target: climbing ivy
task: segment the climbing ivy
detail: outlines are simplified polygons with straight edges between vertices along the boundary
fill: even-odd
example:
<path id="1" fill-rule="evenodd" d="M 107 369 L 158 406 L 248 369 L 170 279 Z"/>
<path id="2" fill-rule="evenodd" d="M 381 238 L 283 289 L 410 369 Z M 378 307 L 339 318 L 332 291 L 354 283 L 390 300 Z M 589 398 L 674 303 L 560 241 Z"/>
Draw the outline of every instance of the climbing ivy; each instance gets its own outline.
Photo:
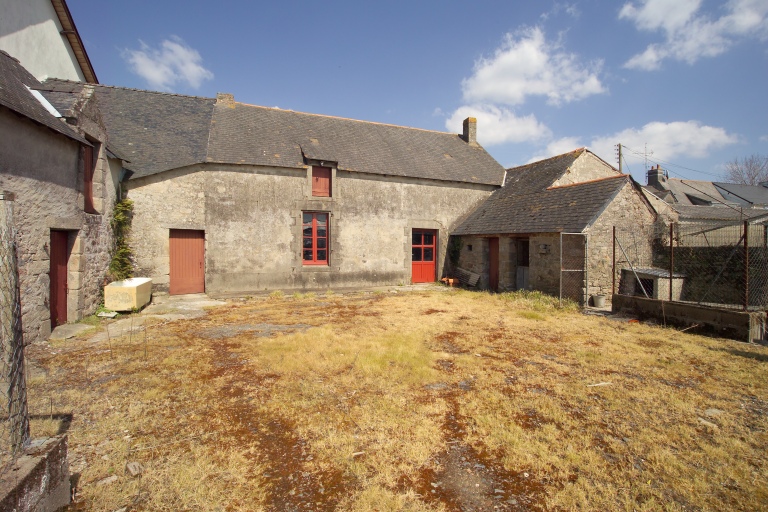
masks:
<path id="1" fill-rule="evenodd" d="M 459 259 L 460 254 L 462 246 L 462 241 L 460 236 L 451 236 L 449 240 L 448 245 L 447 251 L 449 260 L 454 267 L 458 265 Z"/>
<path id="2" fill-rule="evenodd" d="M 130 232 L 133 212 L 133 202 L 128 199 L 124 199 L 115 203 L 112 216 L 110 223 L 114 237 L 114 244 L 112 258 L 109 266 L 108 277 L 111 280 L 122 280 L 132 277 L 134 269 L 133 266 L 132 253 L 128 245 L 127 239 Z"/>

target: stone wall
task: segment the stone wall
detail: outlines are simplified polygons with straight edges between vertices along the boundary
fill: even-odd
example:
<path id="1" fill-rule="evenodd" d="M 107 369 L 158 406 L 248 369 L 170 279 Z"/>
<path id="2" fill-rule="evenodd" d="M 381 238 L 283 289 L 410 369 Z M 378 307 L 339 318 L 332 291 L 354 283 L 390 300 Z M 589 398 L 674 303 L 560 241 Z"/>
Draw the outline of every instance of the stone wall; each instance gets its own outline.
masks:
<path id="1" fill-rule="evenodd" d="M 650 209 L 638 190 L 628 183 L 620 191 L 601 214 L 597 220 L 588 230 L 589 237 L 588 268 L 588 295 L 601 294 L 608 296 L 612 296 L 613 276 L 612 272 L 613 254 L 613 227 L 620 231 L 632 230 L 634 240 L 633 251 L 647 255 L 649 262 L 651 253 L 651 241 L 654 231 L 655 215 Z M 621 277 L 621 265 L 617 263 L 616 278 L 617 286 Z M 617 247 L 617 261 L 622 258 L 620 251 Z"/>
<path id="2" fill-rule="evenodd" d="M 22 321 L 27 342 L 45 338 L 50 334 L 49 281 L 50 262 L 49 255 L 51 230 L 66 230 L 69 234 L 68 282 L 67 307 L 69 321 L 75 321 L 92 312 L 100 302 L 102 282 L 109 263 L 112 239 L 109 227 L 109 217 L 115 194 L 103 144 L 97 144 L 99 149 L 94 183 L 98 184 L 99 214 L 84 214 L 82 159 L 80 143 L 34 123 L 0 107 L 0 189 L 14 193 L 14 222 L 17 233 L 17 238 L 22 308 Z M 99 130 L 95 129 L 94 137 L 104 136 Z"/>
<path id="3" fill-rule="evenodd" d="M 206 239 L 206 291 L 213 294 L 242 293 L 273 289 L 308 289 L 410 283 L 410 240 L 412 228 L 436 229 L 438 233 L 438 277 L 442 276 L 449 234 L 457 220 L 490 194 L 493 187 L 379 176 L 332 170 L 333 192 L 330 198 L 311 197 L 311 169 L 292 169 L 226 165 L 202 164 L 129 181 L 126 185 L 127 197 L 134 201 L 134 215 L 131 245 L 137 266 L 137 275 L 152 278 L 157 290 L 167 290 L 169 283 L 169 229 L 204 230 Z M 301 216 L 303 211 L 320 211 L 330 213 L 330 264 L 326 266 L 303 266 L 301 256 Z"/>
<path id="4" fill-rule="evenodd" d="M 585 151 L 576 159 L 565 173 L 552 184 L 552 187 L 562 186 L 577 183 L 615 176 L 619 175 L 618 171 L 613 168 L 592 153 Z"/>

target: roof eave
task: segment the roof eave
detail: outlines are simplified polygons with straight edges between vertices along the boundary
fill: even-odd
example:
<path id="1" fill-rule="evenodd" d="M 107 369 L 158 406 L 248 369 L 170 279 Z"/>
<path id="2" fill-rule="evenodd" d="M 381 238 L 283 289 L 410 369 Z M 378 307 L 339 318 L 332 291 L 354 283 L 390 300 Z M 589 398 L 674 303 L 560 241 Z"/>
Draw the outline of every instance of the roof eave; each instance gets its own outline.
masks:
<path id="1" fill-rule="evenodd" d="M 51 0 L 51 3 L 56 13 L 62 28 L 61 32 L 67 39 L 70 45 L 87 82 L 97 84 L 99 83 L 93 67 L 84 45 L 65 0 Z"/>

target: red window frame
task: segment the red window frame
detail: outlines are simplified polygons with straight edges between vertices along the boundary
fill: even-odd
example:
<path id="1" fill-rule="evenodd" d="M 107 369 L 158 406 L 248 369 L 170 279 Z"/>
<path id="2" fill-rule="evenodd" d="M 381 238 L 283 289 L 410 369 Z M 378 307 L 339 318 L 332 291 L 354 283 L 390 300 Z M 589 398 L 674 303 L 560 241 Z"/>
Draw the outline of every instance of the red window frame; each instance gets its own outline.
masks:
<path id="1" fill-rule="evenodd" d="M 84 211 L 91 214 L 98 213 L 95 208 L 93 193 L 93 180 L 95 168 L 94 153 L 94 147 L 83 145 L 83 177 Z"/>
<path id="2" fill-rule="evenodd" d="M 332 171 L 330 167 L 312 166 L 312 196 L 317 197 L 331 197 L 332 193 Z"/>
<path id="3" fill-rule="evenodd" d="M 329 225 L 330 215 L 328 212 L 302 212 L 302 253 L 301 253 L 303 265 L 328 265 L 329 261 L 330 243 L 329 245 L 330 233 Z"/>

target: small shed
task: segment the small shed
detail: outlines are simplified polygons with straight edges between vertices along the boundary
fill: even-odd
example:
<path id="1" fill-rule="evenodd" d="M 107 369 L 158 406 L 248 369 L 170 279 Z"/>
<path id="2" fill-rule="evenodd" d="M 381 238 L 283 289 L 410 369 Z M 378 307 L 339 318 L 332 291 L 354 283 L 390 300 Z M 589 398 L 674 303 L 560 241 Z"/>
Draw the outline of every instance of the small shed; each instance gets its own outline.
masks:
<path id="1" fill-rule="evenodd" d="M 669 270 L 656 268 L 623 268 L 621 271 L 621 276 L 619 288 L 619 293 L 623 295 L 638 296 L 644 296 L 648 298 L 660 300 L 672 300 L 677 301 L 681 300 L 685 276 L 684 274 L 673 272 L 670 280 Z M 671 286 L 671 297 L 670 294 L 670 284 Z"/>

